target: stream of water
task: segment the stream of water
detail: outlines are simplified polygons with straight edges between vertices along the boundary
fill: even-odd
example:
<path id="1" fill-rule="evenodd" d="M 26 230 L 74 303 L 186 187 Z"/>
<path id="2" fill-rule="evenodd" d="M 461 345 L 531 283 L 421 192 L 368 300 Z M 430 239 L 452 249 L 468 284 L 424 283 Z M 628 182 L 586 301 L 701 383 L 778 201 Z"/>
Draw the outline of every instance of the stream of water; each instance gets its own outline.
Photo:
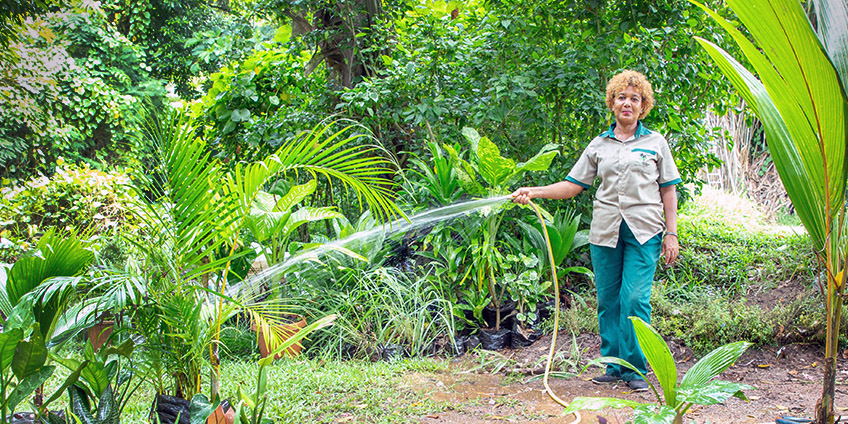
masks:
<path id="1" fill-rule="evenodd" d="M 399 219 L 376 227 L 370 230 L 358 232 L 347 237 L 309 249 L 288 257 L 282 262 L 251 276 L 244 281 L 233 285 L 226 290 L 227 295 L 233 297 L 257 290 L 266 281 L 273 280 L 289 270 L 292 266 L 309 261 L 319 261 L 322 256 L 332 251 L 338 251 L 352 253 L 348 247 L 356 244 L 385 238 L 394 234 L 403 233 L 427 227 L 462 216 L 468 216 L 474 212 L 488 208 L 497 211 L 494 207 L 501 204 L 509 199 L 509 195 L 467 201 L 424 211 L 404 219 Z"/>

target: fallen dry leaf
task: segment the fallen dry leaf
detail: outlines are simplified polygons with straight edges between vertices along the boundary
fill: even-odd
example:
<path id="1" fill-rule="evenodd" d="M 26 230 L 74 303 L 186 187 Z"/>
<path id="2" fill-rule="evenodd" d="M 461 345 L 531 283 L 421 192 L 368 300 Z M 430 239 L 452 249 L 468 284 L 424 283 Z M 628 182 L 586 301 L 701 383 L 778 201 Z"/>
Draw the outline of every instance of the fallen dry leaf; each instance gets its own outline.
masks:
<path id="1" fill-rule="evenodd" d="M 772 366 L 772 364 L 758 364 L 757 366 L 760 368 L 768 368 Z"/>
<path id="2" fill-rule="evenodd" d="M 791 370 L 787 372 L 789 373 L 789 374 L 794 376 L 798 374 L 798 371 L 796 370 Z"/>
<path id="3" fill-rule="evenodd" d="M 787 406 L 775 404 L 774 406 L 779 410 L 783 411 L 787 411 L 789 408 Z"/>
<path id="4" fill-rule="evenodd" d="M 428 415 L 425 417 L 429 418 L 434 419 L 438 419 L 441 417 L 438 415 Z"/>
<path id="5" fill-rule="evenodd" d="M 818 364 L 817 362 L 813 362 L 811 365 L 812 368 L 815 368 Z"/>

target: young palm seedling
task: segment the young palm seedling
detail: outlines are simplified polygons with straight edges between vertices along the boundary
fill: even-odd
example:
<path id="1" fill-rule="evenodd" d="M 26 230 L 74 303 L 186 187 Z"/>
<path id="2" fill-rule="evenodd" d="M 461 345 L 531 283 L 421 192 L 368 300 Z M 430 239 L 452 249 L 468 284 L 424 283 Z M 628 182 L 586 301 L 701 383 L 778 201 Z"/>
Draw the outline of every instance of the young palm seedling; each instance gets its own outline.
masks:
<path id="1" fill-rule="evenodd" d="M 753 390 L 753 386 L 713 379 L 735 362 L 751 344 L 743 341 L 728 344 L 715 349 L 700 360 L 684 375 L 682 380 L 678 385 L 676 365 L 670 351 L 660 335 L 653 328 L 638 317 L 629 317 L 633 323 L 638 342 L 660 383 L 663 395 L 661 396 L 653 384 L 648 382 L 657 399 L 657 403 L 643 403 L 626 399 L 576 397 L 566 409 L 565 414 L 583 410 L 597 410 L 605 408 L 618 408 L 629 407 L 634 409 L 634 424 L 647 423 L 661 423 L 682 424 L 684 415 L 693 404 L 710 405 L 721 403 L 733 396 L 748 401 L 742 390 Z M 614 363 L 639 372 L 633 365 L 621 359 L 612 357 L 603 357 L 595 361 L 601 363 Z"/>

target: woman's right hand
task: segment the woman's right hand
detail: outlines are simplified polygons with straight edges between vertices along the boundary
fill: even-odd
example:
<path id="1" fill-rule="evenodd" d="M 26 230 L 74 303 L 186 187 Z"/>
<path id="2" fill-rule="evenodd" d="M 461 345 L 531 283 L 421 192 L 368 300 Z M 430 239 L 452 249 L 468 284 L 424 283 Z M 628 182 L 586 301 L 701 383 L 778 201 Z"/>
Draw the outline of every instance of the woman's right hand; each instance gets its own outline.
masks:
<path id="1" fill-rule="evenodd" d="M 524 205 L 528 204 L 533 197 L 532 194 L 532 187 L 521 187 L 512 193 L 511 196 L 514 203 L 519 203 Z"/>

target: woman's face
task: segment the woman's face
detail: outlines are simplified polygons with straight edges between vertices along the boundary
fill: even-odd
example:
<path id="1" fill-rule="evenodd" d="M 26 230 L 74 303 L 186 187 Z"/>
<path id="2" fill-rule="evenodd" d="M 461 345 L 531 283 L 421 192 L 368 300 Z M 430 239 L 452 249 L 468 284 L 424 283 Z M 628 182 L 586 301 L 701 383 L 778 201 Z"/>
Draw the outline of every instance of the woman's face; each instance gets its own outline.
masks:
<path id="1" fill-rule="evenodd" d="M 624 90 L 618 93 L 614 99 L 613 106 L 613 112 L 619 124 L 624 125 L 633 124 L 638 120 L 642 110 L 642 97 L 638 90 L 632 86 L 627 86 Z"/>

